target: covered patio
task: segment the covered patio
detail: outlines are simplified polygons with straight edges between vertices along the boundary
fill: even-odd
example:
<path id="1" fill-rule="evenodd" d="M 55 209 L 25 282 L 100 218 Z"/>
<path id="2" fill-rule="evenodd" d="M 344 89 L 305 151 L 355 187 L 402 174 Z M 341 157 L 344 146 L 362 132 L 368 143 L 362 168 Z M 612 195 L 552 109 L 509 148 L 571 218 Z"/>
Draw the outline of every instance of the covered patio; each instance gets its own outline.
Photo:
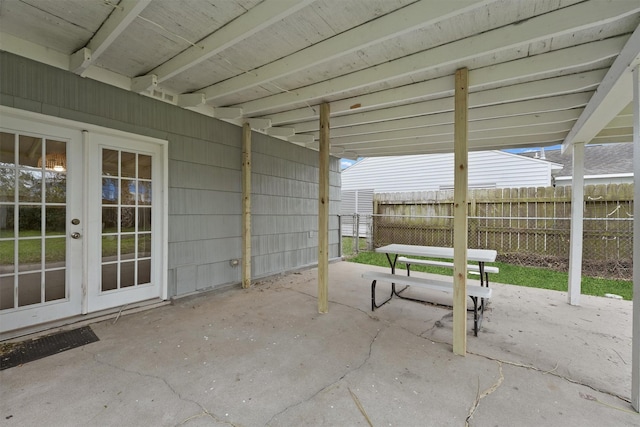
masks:
<path id="1" fill-rule="evenodd" d="M 315 276 L 317 308 L 302 304 L 314 291 L 289 290 L 286 286 L 229 293 L 194 303 L 217 305 L 202 312 L 190 327 L 156 317 L 186 309 L 190 300 L 176 300 L 176 306 L 120 319 L 114 328 L 131 319 L 154 319 L 134 342 L 148 344 L 141 349 L 118 345 L 113 364 L 87 352 L 71 353 L 124 373 L 143 372 L 178 394 L 182 410 L 192 391 L 170 380 L 176 365 L 125 368 L 132 354 L 157 351 L 140 362 L 142 366 L 168 353 L 153 344 L 194 337 L 243 341 L 236 333 L 246 319 L 271 310 L 263 294 L 292 297 L 292 304 L 272 301 L 272 335 L 287 334 L 287 316 L 309 316 L 309 339 L 319 347 L 299 371 L 314 378 L 314 393 L 296 393 L 255 423 L 277 423 L 343 380 L 385 339 L 403 337 L 412 345 L 379 346 L 400 354 L 377 356 L 390 366 L 401 357 L 403 369 L 418 359 L 423 372 L 431 359 L 414 356 L 424 345 L 437 351 L 435 358 L 459 367 L 436 370 L 443 383 L 435 388 L 421 375 L 423 393 L 431 398 L 414 401 L 412 409 L 431 407 L 444 424 L 463 420 L 470 398 L 497 383 L 498 361 L 514 347 L 529 349 L 518 363 L 537 366 L 538 371 L 502 362 L 502 370 L 535 376 L 515 385 L 522 394 L 514 405 L 512 392 L 492 415 L 532 410 L 551 395 L 547 390 L 579 387 L 554 374 L 574 369 L 552 356 L 556 342 L 573 366 L 585 345 L 565 345 L 612 323 L 589 318 L 590 327 L 560 335 L 559 331 L 578 322 L 590 299 L 580 296 L 582 211 L 573 212 L 569 293 L 557 305 L 496 298 L 494 312 L 512 314 L 496 324 L 502 328 L 547 309 L 568 314 L 565 321 L 539 333 L 539 340 L 555 343 L 537 352 L 526 328 L 485 333 L 486 338 L 467 342 L 465 301 L 467 156 L 468 151 L 557 145 L 574 152 L 574 207 L 582 202 L 582 166 L 585 143 L 635 142 L 635 176 L 640 176 L 640 12 L 637 0 L 493 0 L 477 1 L 349 0 L 97 1 L 71 0 L 56 2 L 25 0 L 0 2 L 2 170 L 14 186 L 0 201 L 3 221 L 1 241 L 9 255 L 2 265 L 0 337 L 16 337 L 59 321 L 73 323 L 83 317 L 142 303 L 154 304 L 240 283 L 246 288 L 263 278 L 317 264 Z M 341 311 L 359 307 L 362 291 L 337 285 L 348 278 L 355 287 L 358 275 L 330 273 L 329 260 L 338 257 L 339 158 L 456 152 L 455 256 L 453 327 L 448 329 L 445 314 L 434 315 L 441 328 L 395 317 L 386 308 L 374 317 L 356 308 L 357 319 L 341 319 Z M 635 325 L 632 357 L 621 349 L 616 360 L 626 371 L 615 384 L 638 411 L 640 405 L 640 269 L 636 262 L 634 318 L 621 326 Z M 243 373 L 260 363 L 260 353 L 239 351 L 227 361 L 224 344 L 216 348 L 219 369 L 241 354 L 238 381 L 225 383 L 223 396 L 231 396 Z M 610 399 L 581 390 L 583 397 L 557 411 L 595 421 L 582 408 Z M 226 412 L 241 417 L 261 416 L 262 412 L 193 404 L 223 423 Z M 343 342 L 360 342 L 356 358 L 335 340 L 361 320 L 364 332 Z M 33 186 L 41 192 L 18 191 L 22 173 L 52 177 Z M 243 300 L 223 317 L 212 319 L 214 335 L 202 321 L 219 313 L 231 294 Z M 58 208 L 63 214 L 56 235 L 47 234 L 46 213 Z M 63 183 L 65 197 L 52 201 L 42 195 L 55 178 Z M 16 381 L 10 397 L 19 396 L 26 370 L 12 370 L 2 375 Z M 136 331 L 133 325 L 115 337 L 105 322 L 99 347 Z M 45 259 L 56 238 L 61 244 L 55 266 Z M 382 410 L 384 399 L 365 399 L 366 412 Z M 197 410 L 172 418 L 172 422 L 201 420 Z M 41 215 L 26 233 L 25 208 Z M 37 242 L 35 261 L 25 259 L 26 241 Z M 182 372 L 179 380 L 191 386 L 207 376 L 196 370 L 195 382 Z M 604 363 L 600 356 L 584 367 L 589 376 Z M 285 385 L 295 364 L 289 359 L 280 373 Z M 122 184 L 120 196 L 105 190 L 112 179 Z M 439 414 L 447 401 L 465 410 Z M 634 251 L 640 253 L 640 226 L 636 221 Z M 610 388 L 612 373 L 607 365 L 601 373 Z M 334 353 L 349 369 L 327 362 Z M 63 157 L 64 164 L 47 164 L 48 156 Z M 281 389 L 262 390 L 268 402 Z M 66 370 L 80 366 L 61 355 Z M 448 390 L 449 399 L 432 399 L 440 390 Z M 333 382 L 326 382 L 326 369 L 336 369 Z M 133 383 L 126 393 L 146 394 Z M 365 384 L 357 381 L 356 395 L 364 394 Z M 474 377 L 467 389 L 454 387 Z M 254 327 L 262 327 L 260 317 L 252 317 Z M 506 390 L 503 383 L 492 395 Z M 535 389 L 535 400 L 525 394 Z"/>
<path id="2" fill-rule="evenodd" d="M 580 307 L 567 306 L 565 293 L 498 284 L 479 337 L 469 336 L 467 358 L 452 355 L 452 309 L 397 300 L 371 313 L 368 283 L 359 276 L 373 267 L 341 261 L 330 265 L 330 315 L 315 314 L 317 269 L 308 269 L 257 283 L 251 291 L 235 288 L 174 301 L 173 305 L 107 320 L 91 325 L 101 341 L 1 372 L 0 412 L 6 425 L 61 425 L 253 426 L 264 425 L 385 426 L 464 425 L 479 426 L 602 425 L 635 426 L 640 419 L 629 404 L 631 341 L 631 302 L 584 296 Z"/>

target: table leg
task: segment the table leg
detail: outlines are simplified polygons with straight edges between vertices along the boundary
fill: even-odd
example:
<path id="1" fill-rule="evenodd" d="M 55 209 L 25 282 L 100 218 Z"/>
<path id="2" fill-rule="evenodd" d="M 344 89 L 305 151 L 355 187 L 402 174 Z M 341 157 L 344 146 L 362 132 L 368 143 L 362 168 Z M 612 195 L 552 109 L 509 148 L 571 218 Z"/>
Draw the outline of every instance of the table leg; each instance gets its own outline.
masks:
<path id="1" fill-rule="evenodd" d="M 395 270 L 397 258 L 398 258 L 398 254 L 394 254 L 394 257 L 392 262 L 390 255 L 388 254 L 390 253 L 385 253 L 386 256 L 391 268 L 391 273 L 394 274 L 395 274 Z"/>
<path id="2" fill-rule="evenodd" d="M 485 263 L 483 262 L 479 262 L 479 269 L 481 281 L 481 286 L 489 286 L 488 279 L 488 274 L 485 275 Z M 485 299 L 481 297 L 481 309 L 482 313 L 484 313 L 485 303 Z M 477 325 L 476 327 L 475 333 L 477 337 Z M 477 301 L 475 304 L 477 305 Z M 477 312 L 477 307 L 476 309 Z"/>

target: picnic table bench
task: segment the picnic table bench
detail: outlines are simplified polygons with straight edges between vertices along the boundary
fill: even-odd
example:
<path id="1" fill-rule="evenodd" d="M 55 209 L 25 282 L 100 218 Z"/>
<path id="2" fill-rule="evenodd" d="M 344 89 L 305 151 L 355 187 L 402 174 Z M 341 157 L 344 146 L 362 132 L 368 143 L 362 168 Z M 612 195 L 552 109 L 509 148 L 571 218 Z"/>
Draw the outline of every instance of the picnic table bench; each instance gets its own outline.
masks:
<path id="1" fill-rule="evenodd" d="M 453 248 L 396 244 L 391 244 L 376 249 L 376 252 L 385 253 L 391 268 L 391 273 L 372 271 L 364 273 L 361 277 L 372 280 L 371 289 L 372 311 L 388 302 L 395 296 L 399 298 L 422 302 L 426 301 L 408 297 L 402 296 L 402 292 L 411 286 L 435 290 L 448 293 L 453 293 L 453 280 L 443 280 L 410 276 L 410 268 L 411 264 L 429 265 L 453 268 L 453 263 L 416 258 L 410 258 L 403 256 L 399 257 L 399 254 L 429 258 L 453 259 Z M 489 287 L 488 272 L 496 273 L 500 270 L 496 267 L 485 266 L 485 262 L 494 262 L 497 255 L 496 250 L 478 249 L 467 249 L 467 260 L 478 262 L 478 264 L 468 264 L 466 270 L 480 274 L 480 286 L 474 285 L 466 285 L 466 292 L 473 302 L 474 324 L 474 335 L 477 336 L 483 316 L 486 303 L 493 293 Z M 377 305 L 375 295 L 376 285 L 379 281 L 391 283 L 391 295 L 383 302 Z M 395 269 L 398 261 L 407 264 L 407 276 L 395 275 Z M 405 286 L 402 290 L 396 291 L 396 284 Z"/>
<path id="2" fill-rule="evenodd" d="M 407 276 L 410 276 L 410 266 L 413 264 L 418 265 L 442 267 L 453 269 L 453 263 L 451 262 L 433 260 L 417 259 L 402 257 L 397 257 L 397 262 L 404 263 L 406 266 L 407 272 Z M 476 264 L 468 264 L 467 267 L 468 272 L 472 274 L 477 274 L 480 276 L 481 286 L 489 286 L 489 273 L 493 273 L 495 274 L 499 273 L 499 268 L 494 266 L 484 266 L 483 271 L 484 275 L 480 271 L 480 266 Z"/>
<path id="3" fill-rule="evenodd" d="M 399 295 L 410 286 L 434 290 L 449 293 L 453 293 L 453 283 L 450 281 L 399 275 L 375 271 L 368 271 L 362 274 L 362 278 L 372 280 L 371 287 L 371 297 L 372 311 L 387 303 L 394 295 L 401 298 L 416 301 L 425 302 L 422 300 L 401 296 Z M 477 336 L 484 313 L 485 301 L 491 297 L 492 292 L 491 288 L 485 286 L 471 285 L 466 285 L 467 294 L 473 302 L 474 324 L 474 335 Z M 375 291 L 377 282 L 386 282 L 392 284 L 392 289 L 390 297 L 380 304 L 376 303 Z M 402 290 L 396 291 L 395 284 L 406 286 Z"/>

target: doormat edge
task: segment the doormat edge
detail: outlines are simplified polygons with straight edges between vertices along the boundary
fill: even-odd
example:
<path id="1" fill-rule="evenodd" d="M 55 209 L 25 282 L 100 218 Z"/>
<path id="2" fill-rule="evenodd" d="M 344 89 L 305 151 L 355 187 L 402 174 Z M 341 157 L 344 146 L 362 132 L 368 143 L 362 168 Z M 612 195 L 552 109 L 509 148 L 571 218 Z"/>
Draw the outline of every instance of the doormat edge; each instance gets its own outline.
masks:
<path id="1" fill-rule="evenodd" d="M 70 330 L 58 332 L 36 338 L 14 343 L 3 344 L 0 348 L 0 371 L 11 368 L 75 348 L 99 341 L 99 339 L 89 325 Z"/>

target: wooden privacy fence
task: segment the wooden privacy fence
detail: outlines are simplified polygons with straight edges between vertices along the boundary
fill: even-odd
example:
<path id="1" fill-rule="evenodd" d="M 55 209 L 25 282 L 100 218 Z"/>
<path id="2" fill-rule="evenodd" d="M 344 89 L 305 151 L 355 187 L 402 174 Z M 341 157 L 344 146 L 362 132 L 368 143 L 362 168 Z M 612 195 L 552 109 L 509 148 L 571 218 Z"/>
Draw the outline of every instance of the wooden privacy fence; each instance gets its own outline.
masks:
<path id="1" fill-rule="evenodd" d="M 567 186 L 550 187 L 501 189 L 470 189 L 468 198 L 469 230 L 468 242 L 470 248 L 488 248 L 498 250 L 499 259 L 510 262 L 565 269 L 569 255 L 570 217 L 571 211 L 571 187 Z M 633 186 L 629 184 L 585 186 L 584 207 L 583 259 L 585 269 L 598 276 L 631 277 L 632 266 L 633 224 Z M 374 196 L 373 235 L 373 245 L 378 246 L 393 242 L 398 243 L 443 246 L 453 246 L 453 190 L 405 193 L 379 193 Z"/>

